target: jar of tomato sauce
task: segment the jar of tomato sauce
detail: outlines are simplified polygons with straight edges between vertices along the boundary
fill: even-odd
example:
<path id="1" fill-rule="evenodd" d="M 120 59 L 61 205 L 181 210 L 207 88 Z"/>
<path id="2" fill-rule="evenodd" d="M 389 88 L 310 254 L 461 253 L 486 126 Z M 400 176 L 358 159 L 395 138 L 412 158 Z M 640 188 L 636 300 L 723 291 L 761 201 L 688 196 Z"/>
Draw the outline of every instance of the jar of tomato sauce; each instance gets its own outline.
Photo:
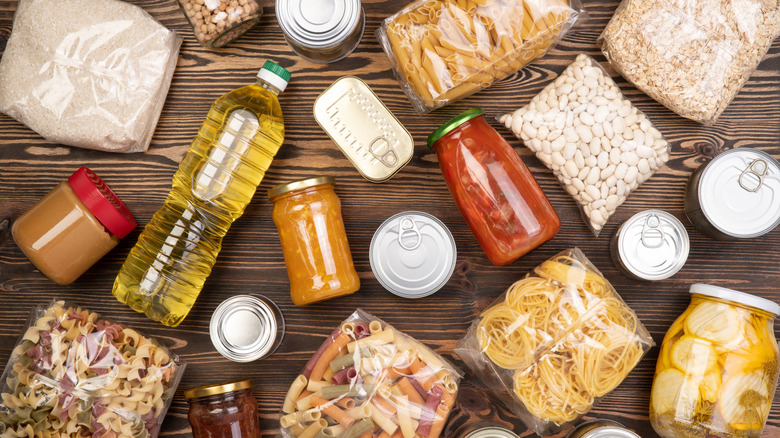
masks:
<path id="1" fill-rule="evenodd" d="M 359 277 L 354 267 L 342 217 L 340 200 L 334 190 L 335 179 L 331 176 L 321 176 L 280 185 L 269 190 L 268 197 L 274 203 L 273 218 L 278 230 L 289 277 L 292 301 L 297 305 L 303 305 L 356 292 L 360 287 Z"/>
<path id="2" fill-rule="evenodd" d="M 560 228 L 560 219 L 530 172 L 517 154 L 504 138 L 484 120 L 484 111 L 478 108 L 473 108 L 452 119 L 440 127 L 428 137 L 428 145 L 436 152 L 445 181 L 461 213 L 491 262 L 497 265 L 509 264 L 553 237 Z"/>
<path id="3" fill-rule="evenodd" d="M 185 397 L 188 401 L 190 406 L 188 417 L 194 438 L 258 438 L 260 434 L 258 415 L 258 405 L 252 391 L 253 384 L 251 380 L 238 380 L 196 387 L 185 392 Z"/>

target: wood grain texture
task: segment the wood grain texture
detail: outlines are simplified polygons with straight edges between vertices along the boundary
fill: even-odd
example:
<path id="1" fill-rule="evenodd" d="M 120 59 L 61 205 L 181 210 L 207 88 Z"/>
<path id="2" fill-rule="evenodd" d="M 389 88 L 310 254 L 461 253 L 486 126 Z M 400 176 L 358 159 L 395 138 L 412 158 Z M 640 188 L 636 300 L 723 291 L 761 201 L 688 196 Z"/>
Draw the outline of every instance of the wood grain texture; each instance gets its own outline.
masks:
<path id="1" fill-rule="evenodd" d="M 446 120 L 472 106 L 482 107 L 491 118 L 523 106 L 582 51 L 606 65 L 595 41 L 617 6 L 617 2 L 585 1 L 591 19 L 575 29 L 547 56 L 481 93 L 423 117 L 416 115 L 390 72 L 390 63 L 373 35 L 382 20 L 407 4 L 397 0 L 365 0 L 366 33 L 356 51 L 343 61 L 327 65 L 312 64 L 297 57 L 285 44 L 270 0 L 264 0 L 264 14 L 259 25 L 223 50 L 207 50 L 199 46 L 174 0 L 137 0 L 137 4 L 185 38 L 177 68 L 151 147 L 146 154 L 116 155 L 51 144 L 11 118 L 0 113 L 0 367 L 4 367 L 32 306 L 58 298 L 85 306 L 169 343 L 188 367 L 163 426 L 164 437 L 190 437 L 184 389 L 230 378 L 249 377 L 256 383 L 263 436 L 276 436 L 283 395 L 301 367 L 335 326 L 359 306 L 423 342 L 465 369 L 452 350 L 473 319 L 514 281 L 547 258 L 567 248 L 579 246 L 641 318 L 659 345 L 668 326 L 688 306 L 688 286 L 697 281 L 730 287 L 780 301 L 779 229 L 757 240 L 727 243 L 715 241 L 696 231 L 683 216 L 683 190 L 691 171 L 723 150 L 746 145 L 780 156 L 780 43 L 776 42 L 749 82 L 714 127 L 705 127 L 676 116 L 617 76 L 616 80 L 627 97 L 646 113 L 673 145 L 672 160 L 622 205 L 597 239 L 586 227 L 573 200 L 559 186 L 554 176 L 517 141 L 512 141 L 562 218 L 562 229 L 554 239 L 510 266 L 496 267 L 489 263 L 455 206 L 442 179 L 434 153 L 424 145 L 427 135 Z M 115 274 L 141 231 L 139 227 L 72 286 L 56 286 L 39 273 L 16 246 L 8 230 L 13 220 L 78 167 L 86 164 L 109 183 L 144 226 L 160 206 L 170 189 L 171 177 L 214 99 L 251 81 L 265 59 L 273 59 L 292 71 L 293 79 L 281 98 L 288 136 L 252 203 L 227 236 L 217 264 L 190 316 L 176 329 L 165 328 L 120 304 L 110 295 Z M 280 244 L 265 191 L 278 183 L 320 174 L 335 174 L 353 257 L 363 285 L 357 294 L 303 308 L 292 305 Z M 377 186 L 364 180 L 316 123 L 311 112 L 314 99 L 336 78 L 353 73 L 366 81 L 415 137 L 416 149 L 411 163 L 389 182 Z M 415 301 L 401 299 L 385 291 L 374 278 L 368 260 L 368 245 L 377 226 L 393 213 L 416 209 L 438 216 L 451 230 L 458 246 L 458 265 L 447 286 L 431 297 Z M 647 207 L 667 210 L 684 221 L 692 240 L 688 264 L 673 279 L 652 283 L 636 282 L 620 274 L 609 259 L 609 238 L 623 221 Z M 241 365 L 222 358 L 208 340 L 208 320 L 219 302 L 238 293 L 263 293 L 280 305 L 288 328 L 281 347 L 269 359 Z M 649 395 L 658 347 L 652 349 L 620 387 L 602 399 L 586 418 L 603 417 L 618 420 L 647 437 L 655 437 L 648 420 Z M 490 419 L 510 426 L 521 436 L 533 436 L 505 407 L 491 399 L 467 372 L 445 435 L 453 438 L 469 424 Z M 16 1 L 0 0 L 0 50 L 9 36 Z M 780 438 L 780 400 L 775 401 L 764 436 Z M 512 134 L 492 122 L 508 139 Z"/>

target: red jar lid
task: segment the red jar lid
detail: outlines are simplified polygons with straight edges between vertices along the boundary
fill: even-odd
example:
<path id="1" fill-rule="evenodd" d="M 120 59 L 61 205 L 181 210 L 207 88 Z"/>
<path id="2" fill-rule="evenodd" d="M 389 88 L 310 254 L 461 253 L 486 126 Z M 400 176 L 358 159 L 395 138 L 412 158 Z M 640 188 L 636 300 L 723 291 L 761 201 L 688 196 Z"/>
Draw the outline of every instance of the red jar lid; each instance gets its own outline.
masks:
<path id="1" fill-rule="evenodd" d="M 124 238 L 128 234 L 137 226 L 135 219 L 127 208 L 116 195 L 96 174 L 86 167 L 81 167 L 68 178 L 68 182 L 73 190 L 86 206 L 109 232 L 120 239 Z"/>

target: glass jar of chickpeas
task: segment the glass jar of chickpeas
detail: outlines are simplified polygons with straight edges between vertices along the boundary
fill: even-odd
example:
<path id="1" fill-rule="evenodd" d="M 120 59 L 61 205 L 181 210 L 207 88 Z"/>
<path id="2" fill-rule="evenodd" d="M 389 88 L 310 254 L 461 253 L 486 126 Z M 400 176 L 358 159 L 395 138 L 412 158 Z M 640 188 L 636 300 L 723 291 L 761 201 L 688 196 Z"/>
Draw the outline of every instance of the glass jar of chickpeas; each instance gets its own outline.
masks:
<path id="1" fill-rule="evenodd" d="M 176 0 L 193 28 L 196 39 L 201 45 L 211 48 L 221 47 L 236 39 L 258 23 L 262 13 L 262 8 L 257 0 Z"/>

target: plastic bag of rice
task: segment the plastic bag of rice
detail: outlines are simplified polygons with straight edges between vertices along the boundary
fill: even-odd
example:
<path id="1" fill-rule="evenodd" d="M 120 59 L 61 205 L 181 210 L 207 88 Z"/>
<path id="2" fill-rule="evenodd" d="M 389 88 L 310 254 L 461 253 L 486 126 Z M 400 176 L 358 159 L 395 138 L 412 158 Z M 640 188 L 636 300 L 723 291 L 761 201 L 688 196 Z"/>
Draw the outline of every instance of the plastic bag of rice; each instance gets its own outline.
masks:
<path id="1" fill-rule="evenodd" d="M 91 149 L 116 152 L 142 152 L 147 150 L 166 97 L 178 56 L 181 39 L 172 31 L 167 29 L 140 8 L 118 0 L 20 0 L 14 19 L 13 30 L 0 63 L 0 110 L 31 128 L 50 141 Z"/>

